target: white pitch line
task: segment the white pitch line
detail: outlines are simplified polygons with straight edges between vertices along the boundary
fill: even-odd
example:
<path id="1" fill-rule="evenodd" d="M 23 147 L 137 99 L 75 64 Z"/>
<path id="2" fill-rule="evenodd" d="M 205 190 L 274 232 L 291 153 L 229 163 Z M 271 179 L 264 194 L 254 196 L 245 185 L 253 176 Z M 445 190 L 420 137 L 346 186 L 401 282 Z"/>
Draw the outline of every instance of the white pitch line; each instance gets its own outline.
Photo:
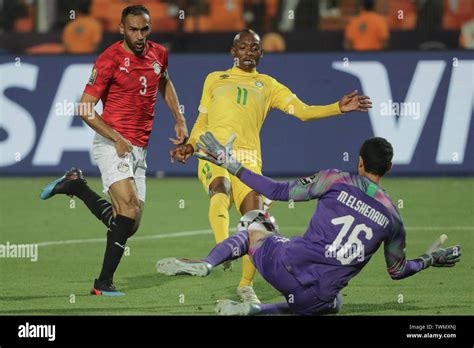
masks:
<path id="1" fill-rule="evenodd" d="M 168 238 L 181 237 L 209 234 L 213 231 L 209 229 L 204 230 L 187 231 L 181 232 L 169 233 L 153 235 L 132 237 L 131 241 L 139 240 L 162 239 Z M 105 242 L 107 238 L 97 238 L 93 239 L 79 239 L 75 240 L 55 241 L 50 241 L 35 243 L 36 245 L 41 246 L 59 245 L 68 244 L 79 244 L 88 243 Z"/>
<path id="2" fill-rule="evenodd" d="M 213 230 L 207 229 L 201 229 L 203 230 L 198 230 L 178 232 L 132 237 L 131 241 L 149 240 L 158 239 L 176 238 L 199 235 L 211 234 Z M 474 231 L 474 226 L 415 226 L 411 227 L 406 227 L 407 231 L 415 230 L 424 231 L 448 231 L 452 230 L 463 231 Z M 79 244 L 92 243 L 105 242 L 107 238 L 96 238 L 94 239 L 84 239 L 51 241 L 47 241 L 38 243 L 33 243 L 39 246 L 64 245 L 67 244 Z M 290 229 L 300 230 L 303 234 L 305 226 L 287 226 L 280 230 L 292 230 Z M 235 232 L 235 228 L 234 230 L 231 232 Z"/>
<path id="3" fill-rule="evenodd" d="M 415 226 L 411 227 L 406 227 L 406 229 L 409 233 L 410 230 L 416 230 L 427 231 L 431 230 L 438 231 L 447 231 L 451 230 L 466 231 L 474 231 L 474 226 Z"/>

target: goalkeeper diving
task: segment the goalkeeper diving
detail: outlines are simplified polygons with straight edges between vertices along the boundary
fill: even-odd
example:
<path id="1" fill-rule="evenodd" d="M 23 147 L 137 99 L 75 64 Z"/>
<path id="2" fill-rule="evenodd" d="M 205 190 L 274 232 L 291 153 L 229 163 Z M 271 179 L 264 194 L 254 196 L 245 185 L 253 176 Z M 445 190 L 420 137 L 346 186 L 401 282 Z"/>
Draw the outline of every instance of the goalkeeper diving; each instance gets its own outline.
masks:
<path id="1" fill-rule="evenodd" d="M 328 105 L 308 105 L 302 101 L 287 87 L 269 75 L 257 72 L 257 67 L 263 55 L 263 51 L 260 38 L 254 31 L 246 29 L 238 33 L 233 40 L 230 51 L 234 61 L 234 66 L 224 71 L 216 71 L 209 74 L 205 80 L 199 107 L 199 115 L 194 125 L 187 144 L 178 145 L 170 154 L 173 161 L 185 162 L 195 151 L 199 136 L 210 130 L 218 140 L 223 142 L 233 133 L 238 135 L 234 148 L 236 157 L 245 167 L 261 175 L 262 167 L 262 159 L 260 141 L 260 130 L 271 109 L 278 109 L 303 121 L 312 121 L 353 112 L 366 112 L 373 106 L 370 97 L 363 95 L 357 95 L 357 89 Z M 217 244 L 229 237 L 229 210 L 232 204 L 241 215 L 253 210 L 260 210 L 269 206 L 269 201 L 243 183 L 238 178 L 231 175 L 223 168 L 204 160 L 199 160 L 198 177 L 210 199 L 209 204 L 209 221 Z M 247 255 L 242 260 L 242 277 L 237 288 L 237 295 L 245 302 L 260 303 L 253 288 L 252 283 L 256 270 Z M 231 268 L 231 262 L 226 262 L 222 266 L 225 270 Z"/>
<path id="2" fill-rule="evenodd" d="M 393 280 L 404 279 L 430 267 L 454 267 L 461 257 L 460 245 L 442 249 L 441 244 L 448 237 L 443 234 L 423 255 L 408 261 L 405 256 L 406 234 L 402 219 L 395 205 L 380 184 L 382 178 L 392 167 L 393 148 L 387 140 L 377 137 L 367 139 L 362 145 L 359 152 L 358 175 L 332 169 L 320 171 L 311 176 L 287 182 L 278 182 L 247 169 L 233 156 L 234 135 L 223 147 L 209 131 L 201 136 L 197 148 L 201 151 L 195 155 L 222 167 L 254 190 L 273 200 L 286 201 L 306 201 L 315 199 L 319 201 L 304 235 L 287 239 L 265 228 L 242 230 L 220 243 L 203 260 L 195 260 L 170 258 L 157 261 L 157 272 L 168 275 L 186 274 L 200 276 L 206 276 L 219 264 L 248 254 L 263 278 L 285 296 L 286 302 L 271 304 L 260 304 L 221 300 L 216 306 L 216 313 L 224 315 L 288 314 L 315 315 L 337 313 L 342 305 L 341 290 L 363 269 L 383 242 L 387 271 Z"/>

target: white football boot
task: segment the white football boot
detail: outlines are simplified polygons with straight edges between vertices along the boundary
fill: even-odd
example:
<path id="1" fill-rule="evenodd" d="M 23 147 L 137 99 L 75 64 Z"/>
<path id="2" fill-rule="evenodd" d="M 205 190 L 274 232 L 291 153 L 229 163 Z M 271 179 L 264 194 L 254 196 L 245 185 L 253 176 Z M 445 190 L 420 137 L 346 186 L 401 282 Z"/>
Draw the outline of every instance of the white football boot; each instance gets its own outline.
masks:
<path id="1" fill-rule="evenodd" d="M 243 316 L 254 315 L 258 314 L 261 310 L 257 304 L 249 303 L 245 303 L 229 300 L 219 300 L 216 305 L 214 309 L 217 315 L 228 316 Z"/>
<path id="2" fill-rule="evenodd" d="M 252 286 L 248 285 L 249 286 L 239 287 L 237 289 L 237 294 L 242 301 L 242 302 L 247 303 L 259 304 L 261 303 L 256 294 Z"/>
<path id="3" fill-rule="evenodd" d="M 189 275 L 203 277 L 207 276 L 212 270 L 212 265 L 204 261 L 200 260 L 183 259 L 169 258 L 164 258 L 166 259 L 159 260 L 156 265 L 157 272 L 166 275 L 170 276 L 175 275 L 180 275 L 184 274 Z"/>

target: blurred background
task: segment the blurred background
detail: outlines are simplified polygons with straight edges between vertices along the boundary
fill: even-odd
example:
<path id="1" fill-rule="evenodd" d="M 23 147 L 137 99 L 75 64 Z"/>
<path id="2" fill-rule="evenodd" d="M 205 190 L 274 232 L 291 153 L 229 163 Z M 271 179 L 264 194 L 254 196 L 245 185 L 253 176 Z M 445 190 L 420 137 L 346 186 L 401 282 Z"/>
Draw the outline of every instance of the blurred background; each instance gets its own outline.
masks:
<path id="1" fill-rule="evenodd" d="M 229 40 L 235 32 L 248 27 L 262 34 L 267 51 L 286 51 L 291 52 L 357 50 L 413 50 L 474 48 L 474 0 L 378 0 L 370 1 L 348 0 L 144 0 L 0 0 L 0 48 L 3 53 L 16 53 L 20 52 L 58 54 L 65 53 L 89 53 L 102 50 L 118 39 L 118 25 L 122 9 L 130 4 L 143 4 L 150 10 L 153 24 L 153 38 L 157 38 L 171 50 L 178 52 L 221 52 L 229 49 Z M 368 27 L 370 45 L 350 40 L 362 18 Z M 384 32 L 384 42 L 376 42 L 378 32 Z"/>
<path id="2" fill-rule="evenodd" d="M 170 50 L 169 71 L 191 130 L 196 118 L 203 82 L 210 72 L 229 69 L 233 63 L 229 51 L 234 35 L 243 28 L 253 28 L 261 35 L 266 52 L 258 68 L 259 72 L 271 75 L 287 86 L 306 103 L 319 105 L 333 103 L 354 89 L 371 97 L 374 106 L 368 114 L 356 113 L 309 123 L 304 123 L 277 110 L 271 111 L 261 131 L 264 174 L 289 176 L 306 175 L 322 168 L 339 168 L 343 170 L 356 170 L 359 146 L 365 138 L 376 135 L 387 138 L 395 147 L 393 175 L 474 175 L 474 132 L 472 123 L 474 97 L 474 0 L 196 0 L 69 0 L 0 0 L 0 176 L 59 175 L 73 165 L 79 166 L 89 175 L 99 174 L 90 152 L 94 132 L 77 117 L 77 106 L 97 55 L 113 43 L 122 39 L 118 27 L 122 9 L 131 4 L 143 4 L 150 10 L 153 30 L 150 39 L 165 45 Z M 171 164 L 167 155 L 172 146 L 167 138 L 174 136 L 174 120 L 165 104 L 158 98 L 155 123 L 148 154 L 148 172 L 150 176 L 195 176 L 196 160 L 187 165 Z"/>

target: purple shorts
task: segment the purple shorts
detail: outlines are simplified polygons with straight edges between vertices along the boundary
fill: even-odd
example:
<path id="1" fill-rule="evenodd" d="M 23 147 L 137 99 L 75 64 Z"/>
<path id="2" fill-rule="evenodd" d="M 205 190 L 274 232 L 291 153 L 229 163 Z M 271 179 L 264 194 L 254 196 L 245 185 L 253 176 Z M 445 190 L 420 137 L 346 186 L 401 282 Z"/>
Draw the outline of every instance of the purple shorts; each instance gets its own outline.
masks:
<path id="1" fill-rule="evenodd" d="M 314 287 L 303 287 L 297 280 L 288 270 L 285 263 L 283 249 L 290 240 L 279 235 L 271 235 L 264 240 L 259 248 L 248 250 L 255 266 L 264 279 L 280 292 L 284 295 L 292 311 L 298 314 L 305 315 L 314 315 L 334 313 L 338 311 L 342 303 L 340 295 L 336 296 L 333 302 L 326 302 L 319 299 Z"/>

